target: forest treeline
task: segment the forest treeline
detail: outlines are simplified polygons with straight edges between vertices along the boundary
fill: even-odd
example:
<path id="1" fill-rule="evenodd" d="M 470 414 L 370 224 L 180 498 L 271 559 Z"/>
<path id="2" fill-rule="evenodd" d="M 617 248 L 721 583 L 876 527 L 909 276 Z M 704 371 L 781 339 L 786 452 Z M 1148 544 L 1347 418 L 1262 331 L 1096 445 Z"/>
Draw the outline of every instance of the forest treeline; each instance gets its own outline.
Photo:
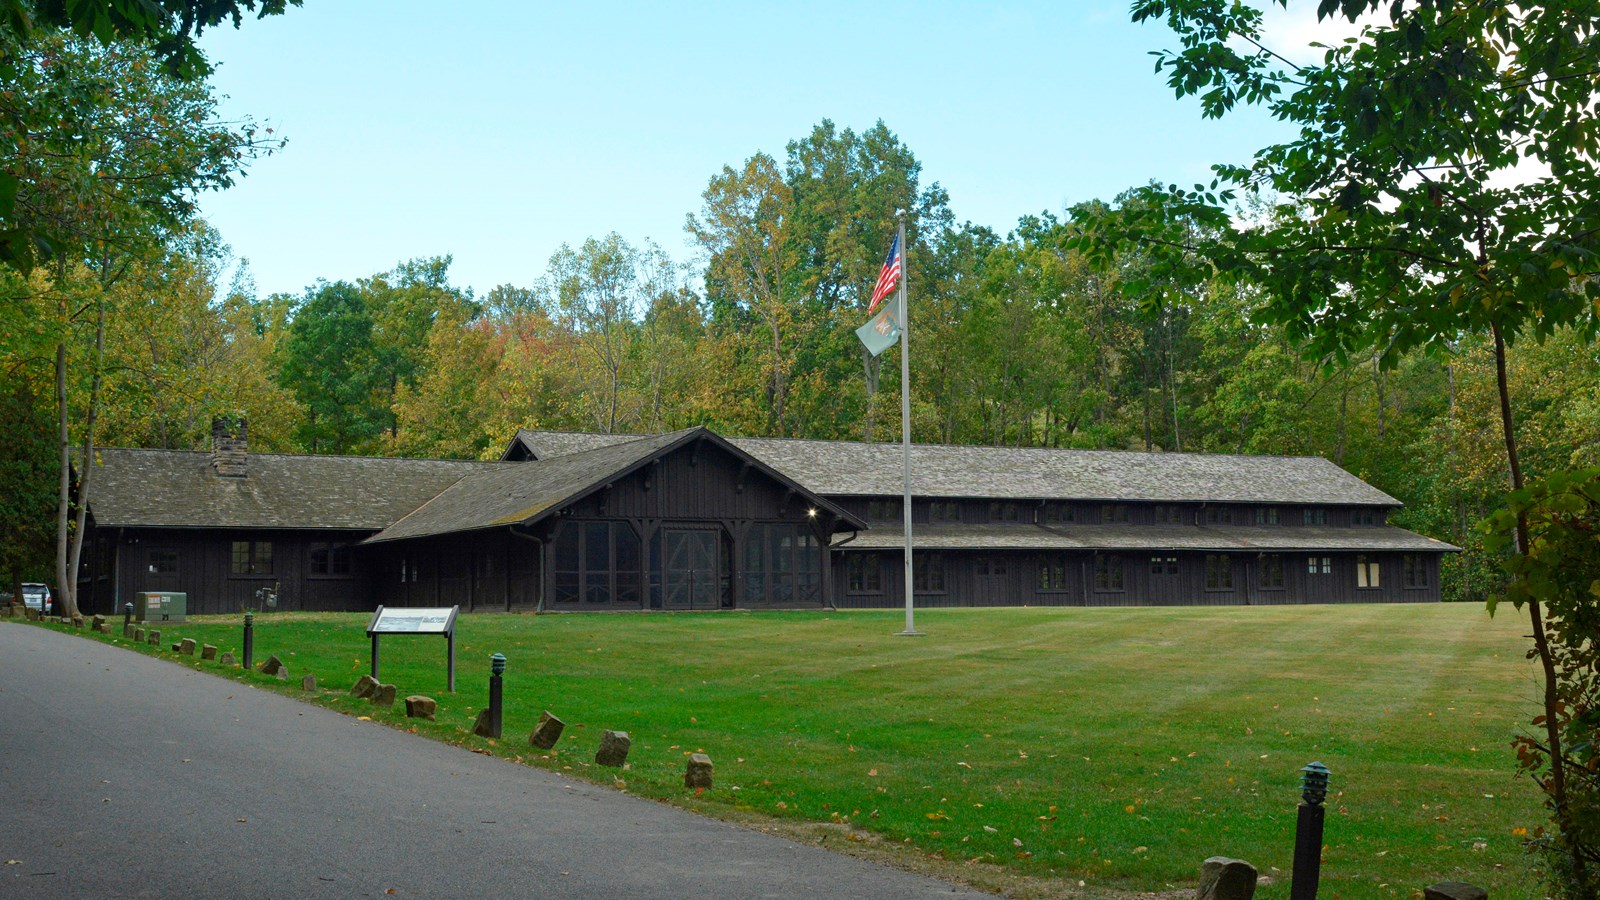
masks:
<path id="1" fill-rule="evenodd" d="M 1470 333 L 1431 353 L 1310 358 L 1283 330 L 1254 316 L 1260 302 L 1247 284 L 1205 277 L 1175 278 L 1135 248 L 1090 258 L 1077 250 L 1084 223 L 1140 202 L 1138 193 L 1021 219 L 1007 235 L 959 220 L 950 198 L 884 122 L 859 132 L 822 121 L 775 156 L 760 152 L 709 174 L 699 209 L 686 210 L 682 251 L 613 234 L 573 237 L 530 285 L 503 284 L 478 295 L 451 282 L 449 255 L 406 261 L 383 273 L 332 273 L 297 294 L 260 295 L 223 240 L 187 209 L 109 227 L 83 223 L 84 255 L 0 268 L 7 295 L 0 353 L 8 437 L 0 451 L 6 530 L 0 549 L 12 578 L 47 573 L 63 447 L 201 448 L 215 414 L 245 414 L 255 451 L 473 458 L 495 456 L 518 427 L 649 433 L 703 423 L 724 434 L 898 440 L 899 349 L 872 358 L 855 337 L 900 209 L 907 212 L 913 435 L 918 442 L 1324 456 L 1407 503 L 1398 523 L 1469 549 L 1447 561 L 1446 595 L 1479 599 L 1501 582 L 1474 526 L 1501 503 L 1506 482 L 1489 337 Z M 140 72 L 104 100 L 112 124 L 171 118 L 175 132 L 140 148 L 126 136 L 100 165 L 150 166 L 129 148 L 190 159 L 191 180 L 172 192 L 226 184 L 250 157 L 275 149 L 248 123 L 214 123 L 205 83 L 164 77 L 146 50 L 63 38 L 49 47 L 95 74 Z M 1514 343 L 1508 358 L 1530 474 L 1600 462 L 1600 353 L 1579 335 L 1562 332 Z"/>
<path id="2" fill-rule="evenodd" d="M 914 439 L 922 442 L 1325 456 L 1407 503 L 1398 523 L 1470 549 L 1447 563 L 1449 597 L 1480 598 L 1498 582 L 1474 526 L 1505 494 L 1492 358 L 1487 339 L 1465 336 L 1444 354 L 1411 353 L 1388 369 L 1375 358 L 1309 359 L 1278 328 L 1254 323 L 1250 290 L 1218 281 L 1158 285 L 1135 252 L 1098 265 L 1072 249 L 1079 218 L 1102 210 L 1094 204 L 1024 219 L 1007 235 L 958 221 L 940 185 L 925 182 L 914 154 L 882 122 L 860 133 L 824 122 L 789 144 L 782 160 L 760 153 L 709 176 L 702 207 L 685 214 L 689 251 L 675 258 L 660 246 L 607 233 L 558 250 L 532 285 L 501 285 L 480 295 L 451 284 L 449 256 L 404 261 L 390 271 L 312 284 L 301 293 L 259 296 L 220 238 L 199 222 L 170 237 L 159 257 L 133 266 L 110 290 L 103 365 L 77 367 L 68 393 L 83 398 L 100 377 L 99 442 L 108 446 L 203 448 L 213 414 L 244 413 L 257 451 L 465 458 L 494 457 L 518 427 L 647 433 L 703 423 L 724 434 L 877 440 L 899 439 L 897 349 L 874 360 L 854 337 L 900 208 L 908 213 Z M 1574 334 L 1516 343 L 1510 358 L 1531 473 L 1600 462 L 1600 352 Z M 48 457 L 52 397 L 47 361 L 11 354 L 8 404 Z M 74 321 L 80 347 L 93 340 L 87 319 Z"/>

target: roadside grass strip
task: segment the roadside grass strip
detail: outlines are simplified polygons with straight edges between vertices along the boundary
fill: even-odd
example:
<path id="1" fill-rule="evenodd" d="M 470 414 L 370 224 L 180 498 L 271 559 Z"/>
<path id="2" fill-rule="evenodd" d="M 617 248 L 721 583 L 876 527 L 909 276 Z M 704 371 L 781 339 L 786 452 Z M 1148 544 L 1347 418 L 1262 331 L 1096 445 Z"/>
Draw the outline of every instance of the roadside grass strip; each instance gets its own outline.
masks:
<path id="1" fill-rule="evenodd" d="M 948 873 L 994 871 L 1098 893 L 1193 888 L 1202 859 L 1216 854 L 1247 859 L 1269 878 L 1257 897 L 1288 897 L 1300 768 L 1315 759 L 1331 768 L 1321 897 L 1410 897 L 1442 879 L 1476 883 L 1498 898 L 1538 895 L 1536 860 L 1523 854 L 1522 840 L 1546 819 L 1536 788 L 1514 774 L 1509 738 L 1536 714 L 1537 676 L 1525 655 L 1524 622 L 1509 610 L 1492 619 L 1476 604 L 1180 608 L 923 610 L 917 616 L 927 638 L 895 638 L 904 616 L 896 611 L 606 615 L 463 615 L 457 629 L 457 693 L 447 692 L 444 638 L 385 639 L 379 680 L 439 701 L 433 723 L 349 696 L 349 687 L 370 668 L 367 614 L 268 613 L 255 616 L 255 662 L 276 654 L 289 667 L 288 681 L 233 669 L 232 677 L 420 734 L 733 820 L 772 825 L 820 823 L 819 840 L 847 849 L 898 844 Z M 169 652 L 186 637 L 241 657 L 241 617 L 200 617 L 161 629 L 163 646 L 133 645 L 113 619 L 113 635 L 81 634 L 226 675 L 219 663 Z M 505 654 L 503 737 L 492 741 L 469 733 L 487 700 L 490 654 Z M 593 754 L 605 729 L 627 731 L 634 742 L 626 769 L 596 767 Z M 530 747 L 528 734 L 547 708 L 568 724 L 553 751 Z M 685 789 L 685 764 L 698 751 L 715 762 L 714 788 Z M 315 674 L 318 691 L 301 691 L 305 674 Z"/>

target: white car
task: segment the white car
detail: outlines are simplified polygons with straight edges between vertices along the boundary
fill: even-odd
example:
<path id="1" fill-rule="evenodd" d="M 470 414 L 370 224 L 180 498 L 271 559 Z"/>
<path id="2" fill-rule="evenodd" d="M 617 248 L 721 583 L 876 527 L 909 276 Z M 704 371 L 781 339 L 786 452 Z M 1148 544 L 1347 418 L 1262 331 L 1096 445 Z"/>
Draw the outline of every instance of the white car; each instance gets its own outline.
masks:
<path id="1" fill-rule="evenodd" d="M 49 586 L 41 583 L 22 583 L 21 590 L 24 604 L 27 608 L 40 610 L 41 615 L 49 615 L 53 614 L 54 601 Z"/>

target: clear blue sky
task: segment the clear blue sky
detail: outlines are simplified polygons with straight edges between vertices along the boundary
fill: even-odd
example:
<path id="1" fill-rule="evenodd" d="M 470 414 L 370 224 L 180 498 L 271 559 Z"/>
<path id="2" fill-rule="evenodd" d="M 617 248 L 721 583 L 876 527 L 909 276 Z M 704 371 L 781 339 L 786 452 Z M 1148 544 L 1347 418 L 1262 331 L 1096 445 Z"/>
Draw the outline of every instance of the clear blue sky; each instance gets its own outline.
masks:
<path id="1" fill-rule="evenodd" d="M 219 68 L 214 80 L 228 117 L 248 115 L 289 138 L 285 151 L 257 162 L 235 188 L 203 198 L 203 213 L 252 269 L 260 293 L 299 292 L 317 279 L 364 278 L 411 257 L 453 254 L 453 281 L 482 293 L 498 283 L 532 284 L 556 247 L 615 230 L 631 242 L 653 239 L 680 261 L 694 258 L 682 228 L 711 175 L 762 150 L 782 159 L 785 145 L 824 118 L 861 131 L 881 118 L 922 161 L 924 183 L 938 181 L 948 190 L 956 217 L 1009 232 L 1019 216 L 1114 194 L 1150 179 L 1188 183 L 1208 178 L 1211 162 L 1237 162 L 1284 133 L 1259 112 L 1205 122 L 1193 101 L 1177 102 L 1147 52 L 1175 44 L 1165 27 L 1131 25 L 1125 0 L 904 3 L 580 3 L 311 0 L 282 16 L 208 33 L 203 44 Z"/>

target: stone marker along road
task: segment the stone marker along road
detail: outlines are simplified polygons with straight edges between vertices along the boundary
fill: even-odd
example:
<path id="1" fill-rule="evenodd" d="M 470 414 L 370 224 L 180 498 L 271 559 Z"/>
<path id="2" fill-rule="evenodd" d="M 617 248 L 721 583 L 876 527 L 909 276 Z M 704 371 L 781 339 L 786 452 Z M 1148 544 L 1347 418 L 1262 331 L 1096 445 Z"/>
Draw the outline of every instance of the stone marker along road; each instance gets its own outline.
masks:
<path id="1" fill-rule="evenodd" d="M 846 897 L 899 898 L 981 896 L 955 886 L 706 819 L 671 807 L 431 741 L 100 643 L 8 621 L 0 628 L 0 898 L 160 897 L 263 898 L 342 897 L 556 897 L 660 898 Z"/>

